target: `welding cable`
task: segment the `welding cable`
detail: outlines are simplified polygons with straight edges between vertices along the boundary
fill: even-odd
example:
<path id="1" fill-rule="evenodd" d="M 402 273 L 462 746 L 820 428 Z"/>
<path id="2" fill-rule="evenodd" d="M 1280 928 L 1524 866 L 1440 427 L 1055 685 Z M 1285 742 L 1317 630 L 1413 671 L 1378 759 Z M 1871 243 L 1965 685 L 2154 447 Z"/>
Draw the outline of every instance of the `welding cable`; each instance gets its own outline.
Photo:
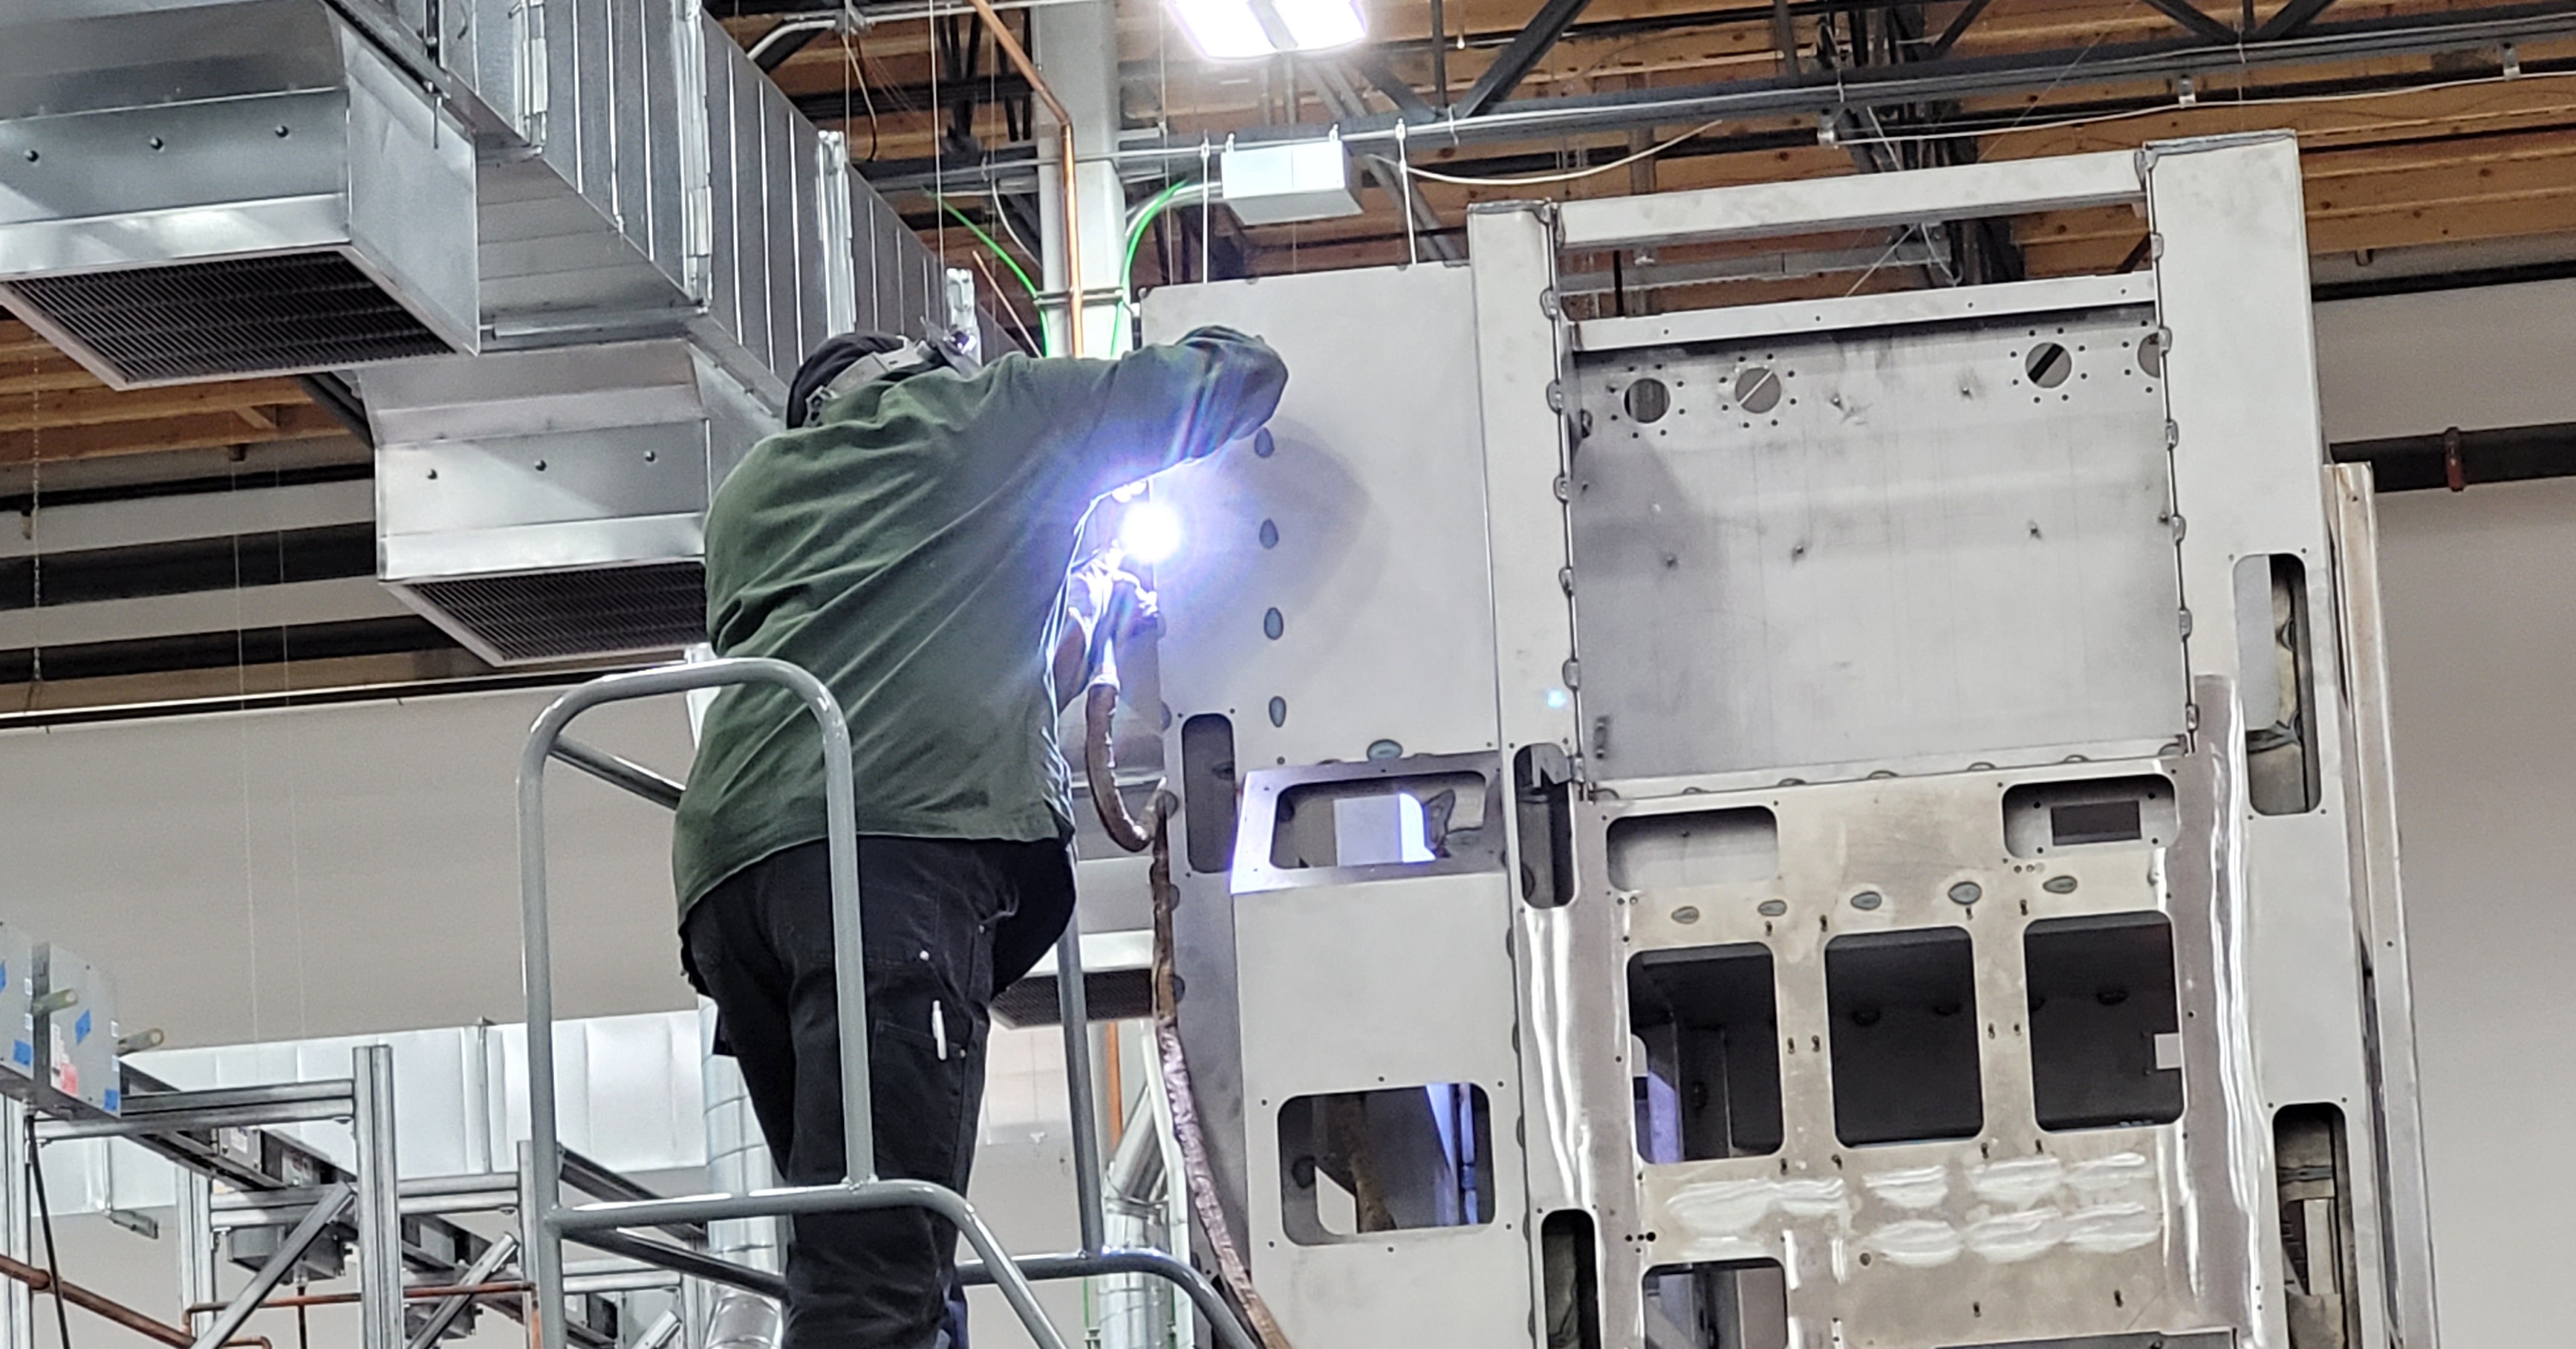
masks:
<path id="1" fill-rule="evenodd" d="M 1171 877 L 1168 823 L 1174 808 L 1169 792 L 1159 792 L 1149 816 L 1154 823 L 1149 883 L 1153 904 L 1152 1008 L 1155 1043 L 1167 1106 L 1182 1164 L 1182 1182 L 1193 1214 L 1208 1241 L 1222 1287 L 1266 1349 L 1291 1349 L 1290 1343 L 1253 1284 L 1249 1268 L 1235 1244 L 1218 1196 L 1178 1025 L 1178 984 L 1174 970 L 1174 916 L 1179 898 Z"/>
<path id="2" fill-rule="evenodd" d="M 1151 849 L 1149 884 L 1153 902 L 1152 1006 L 1156 1047 L 1168 1109 L 1182 1160 L 1182 1181 L 1197 1222 L 1207 1236 L 1223 1288 L 1266 1349 L 1291 1349 L 1289 1342 L 1255 1288 L 1219 1201 L 1179 1030 L 1172 921 L 1178 898 L 1170 873 L 1169 823 L 1178 803 L 1159 783 L 1141 823 L 1130 816 L 1115 781 L 1112 721 L 1120 691 L 1115 648 L 1118 631 L 1130 621 L 1139 599 L 1132 586 L 1116 587 L 1098 617 L 1088 659 L 1094 672 L 1085 703 L 1085 775 L 1099 818 L 1112 839 L 1130 853 Z"/>
<path id="3" fill-rule="evenodd" d="M 1113 721 L 1120 690 L 1116 648 L 1118 633 L 1132 622 L 1141 602 L 1133 582 L 1115 584 L 1096 618 L 1087 663 L 1092 675 L 1085 696 L 1085 777 L 1099 819 L 1112 840 L 1127 852 L 1144 852 L 1161 831 L 1160 815 L 1170 797 L 1159 786 L 1142 822 L 1130 815 L 1115 779 Z"/>

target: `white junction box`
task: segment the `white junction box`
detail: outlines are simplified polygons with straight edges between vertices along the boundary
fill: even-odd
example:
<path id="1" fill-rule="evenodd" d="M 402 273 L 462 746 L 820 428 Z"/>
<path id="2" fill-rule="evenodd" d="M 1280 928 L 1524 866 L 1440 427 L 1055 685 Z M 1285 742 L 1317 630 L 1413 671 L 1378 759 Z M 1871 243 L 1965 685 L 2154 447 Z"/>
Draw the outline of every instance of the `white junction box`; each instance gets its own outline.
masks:
<path id="1" fill-rule="evenodd" d="M 1347 158 L 1337 138 L 1247 147 L 1228 146 L 1221 157 L 1220 171 L 1224 200 L 1245 225 L 1265 225 L 1357 215 L 1362 210 L 1349 186 Z"/>

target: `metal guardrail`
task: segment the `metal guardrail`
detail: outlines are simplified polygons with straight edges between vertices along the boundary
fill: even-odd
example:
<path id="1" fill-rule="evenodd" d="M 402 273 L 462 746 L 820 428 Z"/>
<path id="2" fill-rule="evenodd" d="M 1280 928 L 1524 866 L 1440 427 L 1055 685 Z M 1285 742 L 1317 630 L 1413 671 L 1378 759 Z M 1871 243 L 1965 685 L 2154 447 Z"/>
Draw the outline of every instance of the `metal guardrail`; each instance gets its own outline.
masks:
<path id="1" fill-rule="evenodd" d="M 961 1195 L 923 1182 L 875 1177 L 865 1038 L 843 1038 L 845 1158 L 868 1160 L 869 1171 L 833 1185 L 764 1190 L 752 1195 L 622 1200 L 567 1206 L 561 1202 L 563 1171 L 537 1159 L 561 1156 L 553 1089 L 552 1000 L 543 831 L 543 772 L 554 758 L 666 808 L 677 808 L 682 785 L 629 760 L 563 736 L 570 721 L 597 704 L 750 683 L 776 684 L 795 693 L 821 728 L 826 764 L 826 812 L 841 1026 L 865 1026 L 851 755 L 845 718 L 825 685 L 792 664 L 769 659 L 731 658 L 610 675 L 570 690 L 539 716 L 518 770 L 532 1136 L 522 1151 L 523 1265 L 536 1289 L 537 1349 L 564 1349 L 558 1315 L 565 1283 L 560 1252 L 565 1239 L 775 1299 L 784 1293 L 779 1276 L 635 1233 L 635 1229 L 726 1219 L 898 1207 L 923 1207 L 946 1217 L 966 1236 L 978 1259 L 958 1263 L 961 1283 L 997 1285 L 1040 1349 L 1063 1349 L 1063 1343 L 1035 1303 L 1030 1282 L 1126 1274 L 1161 1278 L 1186 1295 L 1226 1349 L 1262 1349 L 1205 1275 L 1165 1251 L 1107 1248 L 1102 1169 L 1091 1075 L 1087 1000 L 1076 924 L 1069 923 L 1057 946 L 1057 987 L 1064 1040 L 1081 1244 L 1078 1252 L 1013 1257 L 1006 1254 Z"/>

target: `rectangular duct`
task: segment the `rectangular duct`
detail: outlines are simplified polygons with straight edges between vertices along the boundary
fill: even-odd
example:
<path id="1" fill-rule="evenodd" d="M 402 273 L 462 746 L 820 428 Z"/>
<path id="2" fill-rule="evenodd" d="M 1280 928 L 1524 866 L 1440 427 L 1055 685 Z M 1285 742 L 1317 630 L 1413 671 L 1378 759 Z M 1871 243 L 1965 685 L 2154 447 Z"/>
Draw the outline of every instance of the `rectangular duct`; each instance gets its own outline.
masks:
<path id="1" fill-rule="evenodd" d="M 318 0 L 242 0 L 55 18 L 49 6 L 0 27 L 0 302 L 117 388 L 341 368 L 476 347 L 474 148 L 461 123 L 429 102 L 385 56 Z"/>
<path id="2" fill-rule="evenodd" d="M 703 637 L 703 518 L 715 484 L 776 420 L 765 404 L 685 340 L 661 339 L 403 363 L 368 372 L 363 387 L 378 440 L 378 575 L 409 603 L 489 662 L 506 665 L 560 659 L 670 652 Z"/>

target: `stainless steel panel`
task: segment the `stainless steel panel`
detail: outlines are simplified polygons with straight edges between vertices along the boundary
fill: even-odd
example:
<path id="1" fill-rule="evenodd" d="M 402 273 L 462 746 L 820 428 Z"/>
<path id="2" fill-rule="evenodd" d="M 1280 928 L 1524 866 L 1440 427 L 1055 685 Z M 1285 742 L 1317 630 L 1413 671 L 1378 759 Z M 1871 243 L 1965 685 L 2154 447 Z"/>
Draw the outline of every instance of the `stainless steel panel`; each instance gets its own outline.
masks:
<path id="1" fill-rule="evenodd" d="M 1587 351 L 1719 341 L 1789 339 L 1822 332 L 2046 314 L 2147 303 L 2154 295 L 2153 277 L 2134 275 L 2068 277 L 1931 290 L 1908 291 L 1587 320 L 1574 324 L 1574 346 Z"/>
<path id="2" fill-rule="evenodd" d="M 1410 756 L 1492 750 L 1494 746 L 1492 673 L 1459 655 L 1491 648 L 1492 612 L 1485 572 L 1470 277 L 1462 270 L 1428 267 L 1314 275 L 1159 290 L 1144 303 L 1147 337 L 1166 341 L 1205 322 L 1245 322 L 1283 354 L 1291 373 L 1284 399 L 1268 430 L 1273 454 L 1244 442 L 1157 479 L 1154 492 L 1181 517 L 1183 549 L 1157 570 L 1163 613 L 1164 696 L 1176 720 L 1211 710 L 1231 716 L 1239 760 L 1248 764 L 1366 759 L 1372 742 L 1393 739 Z M 1266 608 L 1282 615 L 1280 637 L 1263 638 Z M 1273 697 L 1284 700 L 1277 725 L 1268 712 Z"/>
<path id="3" fill-rule="evenodd" d="M 1812 179 L 1626 198 L 1568 202 L 1560 207 L 1559 243 L 1568 250 L 1630 247 L 1662 241 L 1699 240 L 1860 229 L 1966 217 L 2002 215 L 2134 201 L 2143 195 L 2139 163 L 2129 151 L 2030 160 L 2000 161 L 1943 169 Z"/>
<path id="4" fill-rule="evenodd" d="M 2177 572 L 2159 382 L 2136 368 L 2134 343 L 2154 330 L 2146 312 L 2122 310 L 1972 327 L 1851 333 L 1801 341 L 1643 349 L 1582 359 L 1575 388 L 1589 431 L 1575 452 L 1570 505 L 1585 751 L 1594 780 L 1631 781 L 1755 769 L 1792 771 L 1949 758 L 1955 768 L 2017 752 L 2045 759 L 2178 739 L 2185 730 Z M 2025 369 L 2046 343 L 2073 363 L 2043 387 Z"/>

